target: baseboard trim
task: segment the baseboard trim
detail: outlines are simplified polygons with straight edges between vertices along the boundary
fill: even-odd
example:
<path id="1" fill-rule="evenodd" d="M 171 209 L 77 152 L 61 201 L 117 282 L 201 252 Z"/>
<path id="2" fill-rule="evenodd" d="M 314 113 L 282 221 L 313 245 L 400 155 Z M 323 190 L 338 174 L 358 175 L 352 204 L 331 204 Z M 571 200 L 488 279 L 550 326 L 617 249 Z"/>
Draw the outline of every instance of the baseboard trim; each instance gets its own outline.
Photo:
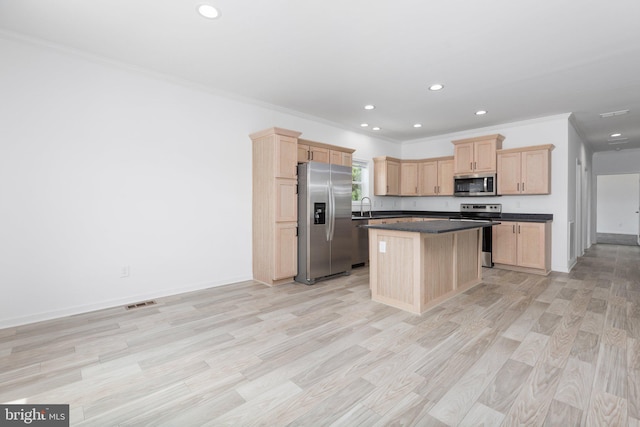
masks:
<path id="1" fill-rule="evenodd" d="M 138 294 L 96 303 L 63 308 L 51 311 L 31 314 L 24 316 L 5 319 L 0 319 L 0 329 L 12 328 L 34 323 L 56 319 L 95 311 L 113 308 L 119 306 L 123 306 L 123 311 L 125 305 L 142 301 L 162 298 L 205 289 L 233 284 L 253 280 L 251 276 L 244 277 L 230 278 L 225 280 L 212 282 L 202 282 L 193 284 L 183 287 L 167 289 L 152 293 Z"/>

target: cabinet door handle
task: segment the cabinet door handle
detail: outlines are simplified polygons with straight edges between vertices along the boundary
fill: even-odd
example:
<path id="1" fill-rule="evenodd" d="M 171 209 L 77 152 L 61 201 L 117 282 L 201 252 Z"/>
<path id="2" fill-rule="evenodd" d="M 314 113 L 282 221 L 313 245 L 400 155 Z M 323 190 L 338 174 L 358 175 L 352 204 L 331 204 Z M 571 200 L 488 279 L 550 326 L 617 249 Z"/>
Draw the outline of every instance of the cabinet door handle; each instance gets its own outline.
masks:
<path id="1" fill-rule="evenodd" d="M 310 160 L 313 160 L 313 153 L 314 155 L 313 151 L 310 151 Z"/>
<path id="2" fill-rule="evenodd" d="M 470 162 L 470 169 L 473 170 L 473 162 Z"/>
<path id="3" fill-rule="evenodd" d="M 525 189 L 525 184 L 526 183 L 522 182 L 522 191 L 526 190 Z"/>
<path id="4" fill-rule="evenodd" d="M 517 183 L 517 191 L 520 191 L 520 183 Z"/>
<path id="5" fill-rule="evenodd" d="M 309 149 L 307 152 L 307 160 L 311 160 L 311 152 Z"/>
<path id="6" fill-rule="evenodd" d="M 434 194 L 438 193 L 437 192 L 437 186 L 434 186 Z"/>
<path id="7" fill-rule="evenodd" d="M 474 167 L 473 168 L 474 170 L 477 169 L 477 162 L 474 162 Z"/>
<path id="8" fill-rule="evenodd" d="M 386 191 L 388 194 L 389 190 L 389 186 L 387 184 L 386 189 L 387 187 Z"/>
<path id="9" fill-rule="evenodd" d="M 520 225 L 518 225 L 518 234 L 521 234 Z"/>
<path id="10" fill-rule="evenodd" d="M 512 225 L 512 233 L 513 233 L 517 232 L 515 230 L 515 225 L 516 224 Z"/>

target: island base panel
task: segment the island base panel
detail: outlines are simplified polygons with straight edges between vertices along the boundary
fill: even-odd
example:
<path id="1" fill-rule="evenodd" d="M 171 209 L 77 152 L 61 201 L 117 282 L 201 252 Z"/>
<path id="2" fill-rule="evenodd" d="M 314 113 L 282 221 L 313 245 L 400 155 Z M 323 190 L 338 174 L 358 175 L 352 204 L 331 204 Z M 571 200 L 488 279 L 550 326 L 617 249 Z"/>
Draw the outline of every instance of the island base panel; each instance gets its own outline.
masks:
<path id="1" fill-rule="evenodd" d="M 432 234 L 390 230 L 370 229 L 369 247 L 370 251 L 370 284 L 373 301 L 382 303 L 417 314 L 422 313 L 433 306 L 481 282 L 481 229 L 466 230 L 454 233 Z"/>

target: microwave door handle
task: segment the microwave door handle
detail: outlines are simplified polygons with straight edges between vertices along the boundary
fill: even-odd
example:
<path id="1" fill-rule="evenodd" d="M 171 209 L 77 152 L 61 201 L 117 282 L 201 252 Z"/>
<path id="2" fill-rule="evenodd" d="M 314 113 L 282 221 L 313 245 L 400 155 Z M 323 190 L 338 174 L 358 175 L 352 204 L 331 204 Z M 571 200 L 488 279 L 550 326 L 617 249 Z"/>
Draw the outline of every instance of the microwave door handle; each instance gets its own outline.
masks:
<path id="1" fill-rule="evenodd" d="M 485 193 L 488 192 L 488 182 L 489 178 L 487 177 L 486 176 L 483 180 L 483 189 Z"/>

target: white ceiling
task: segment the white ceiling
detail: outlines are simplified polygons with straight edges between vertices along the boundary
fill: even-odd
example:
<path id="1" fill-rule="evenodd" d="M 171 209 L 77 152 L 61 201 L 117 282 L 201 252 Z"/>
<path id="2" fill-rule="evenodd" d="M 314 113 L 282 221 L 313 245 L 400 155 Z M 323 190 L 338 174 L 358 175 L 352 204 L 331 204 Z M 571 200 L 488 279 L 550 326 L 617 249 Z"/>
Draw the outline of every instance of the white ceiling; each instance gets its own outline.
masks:
<path id="1" fill-rule="evenodd" d="M 236 95 L 330 121 L 347 128 L 400 142 L 485 126 L 572 112 L 578 129 L 595 151 L 640 147 L 640 0 L 593 0 L 451 0 L 445 1 L 397 0 L 0 0 L 0 32 L 27 36 L 204 85 L 216 91 Z M 222 17 L 207 21 L 196 13 L 196 6 L 207 2 L 219 8 Z M 614 131 L 629 139 L 627 144 L 610 145 L 606 142 Z M 598 113 L 630 109 L 627 115 L 604 119 Z M 445 84 L 444 91 L 432 92 L 426 88 L 433 83 Z M 376 110 L 364 111 L 364 104 L 375 104 Z M 475 110 L 486 109 L 486 116 L 475 116 Z M 370 123 L 370 128 L 360 128 L 362 122 Z M 413 123 L 422 123 L 422 128 L 414 128 Z M 369 130 L 380 125 L 381 131 Z"/>

